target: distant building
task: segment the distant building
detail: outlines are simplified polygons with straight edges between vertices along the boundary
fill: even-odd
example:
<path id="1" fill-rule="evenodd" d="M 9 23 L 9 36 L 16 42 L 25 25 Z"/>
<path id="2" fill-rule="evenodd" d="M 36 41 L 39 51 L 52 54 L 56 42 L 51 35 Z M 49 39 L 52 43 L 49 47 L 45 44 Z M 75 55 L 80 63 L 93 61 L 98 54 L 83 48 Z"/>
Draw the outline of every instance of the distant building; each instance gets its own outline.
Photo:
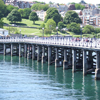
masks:
<path id="1" fill-rule="evenodd" d="M 58 12 L 65 12 L 63 11 L 67 12 L 68 10 L 68 6 L 64 4 L 63 5 L 55 4 L 51 4 L 48 6 L 57 8 Z"/>
<path id="2" fill-rule="evenodd" d="M 4 29 L 0 28 L 0 36 L 5 36 L 9 35 L 9 31 Z"/>
<path id="3" fill-rule="evenodd" d="M 100 4 L 96 4 L 96 7 L 99 8 L 100 6 Z"/>
<path id="4" fill-rule="evenodd" d="M 84 16 L 85 16 L 89 15 L 94 16 L 94 15 L 99 13 L 99 9 L 83 9 L 83 11 L 82 12 Z"/>
<path id="5" fill-rule="evenodd" d="M 18 7 L 23 9 L 26 8 L 30 8 L 30 6 L 29 2 L 19 1 L 18 3 L 17 1 Z"/>
<path id="6" fill-rule="evenodd" d="M 93 4 L 88 4 L 83 0 L 81 0 L 80 3 L 80 4 L 85 6 L 85 9 L 95 9 L 97 7 Z"/>
<path id="7" fill-rule="evenodd" d="M 100 26 L 100 15 L 96 16 L 92 16 L 88 15 L 87 16 L 81 15 L 83 16 L 78 16 L 81 18 L 83 26 L 84 25 L 91 25 Z"/>
<path id="8" fill-rule="evenodd" d="M 16 7 L 24 9 L 25 8 L 31 8 L 32 5 L 36 3 L 34 2 L 30 2 L 17 0 L 3 0 L 6 5 L 12 5 Z"/>
<path id="9" fill-rule="evenodd" d="M 66 13 L 68 13 L 64 11 L 59 13 L 64 19 Z"/>
<path id="10" fill-rule="evenodd" d="M 69 4 L 68 6 L 68 10 L 76 10 L 75 7 L 75 5 L 73 4 Z"/>
<path id="11" fill-rule="evenodd" d="M 35 11 L 40 19 L 44 21 L 46 15 L 46 11 L 42 10 L 40 11 Z"/>
<path id="12" fill-rule="evenodd" d="M 72 10 L 75 11 L 79 16 L 82 15 L 82 10 Z"/>
<path id="13" fill-rule="evenodd" d="M 79 3 L 83 5 L 85 5 L 87 3 L 83 0 L 81 0 Z"/>

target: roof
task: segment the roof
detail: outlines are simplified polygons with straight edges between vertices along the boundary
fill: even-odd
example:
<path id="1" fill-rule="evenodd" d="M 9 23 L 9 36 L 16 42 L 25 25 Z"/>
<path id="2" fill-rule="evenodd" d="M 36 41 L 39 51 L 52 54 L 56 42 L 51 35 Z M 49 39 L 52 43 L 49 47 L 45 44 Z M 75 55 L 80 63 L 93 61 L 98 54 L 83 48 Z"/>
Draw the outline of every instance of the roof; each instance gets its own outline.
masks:
<path id="1" fill-rule="evenodd" d="M 0 31 L 8 31 L 8 30 L 0 28 Z"/>
<path id="2" fill-rule="evenodd" d="M 81 4 L 85 4 L 87 3 L 83 0 L 81 0 L 80 3 Z"/>
<path id="3" fill-rule="evenodd" d="M 76 12 L 76 13 L 80 13 L 82 11 L 80 10 L 72 10 Z"/>

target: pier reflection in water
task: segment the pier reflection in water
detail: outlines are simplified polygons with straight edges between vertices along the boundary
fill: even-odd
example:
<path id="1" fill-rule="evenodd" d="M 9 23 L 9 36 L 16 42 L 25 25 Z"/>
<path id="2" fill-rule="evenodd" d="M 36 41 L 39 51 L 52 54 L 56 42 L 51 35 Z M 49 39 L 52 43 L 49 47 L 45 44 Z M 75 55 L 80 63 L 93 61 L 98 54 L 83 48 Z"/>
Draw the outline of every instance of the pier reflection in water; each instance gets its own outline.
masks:
<path id="1" fill-rule="evenodd" d="M 52 65 L 51 66 L 46 63 L 43 63 L 31 60 L 31 59 L 22 58 L 14 56 L 13 57 L 9 56 L 4 56 L 0 55 L 0 100 L 22 100 L 23 97 L 23 100 L 48 100 L 46 99 L 51 100 L 100 100 L 100 81 L 95 81 L 93 77 L 95 76 L 93 75 L 88 75 L 85 77 L 83 76 L 81 70 L 80 72 L 72 73 L 72 71 L 71 69 L 67 70 L 63 70 L 63 68 L 61 67 L 57 68 Z"/>

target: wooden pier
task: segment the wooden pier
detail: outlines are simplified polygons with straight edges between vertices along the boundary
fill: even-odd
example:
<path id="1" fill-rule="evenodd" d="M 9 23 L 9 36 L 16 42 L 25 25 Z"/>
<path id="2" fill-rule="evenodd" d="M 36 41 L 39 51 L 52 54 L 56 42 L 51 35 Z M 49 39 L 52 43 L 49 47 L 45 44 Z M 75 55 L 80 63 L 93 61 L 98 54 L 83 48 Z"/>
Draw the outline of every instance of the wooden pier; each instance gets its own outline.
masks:
<path id="1" fill-rule="evenodd" d="M 84 76 L 93 72 L 95 72 L 95 79 L 100 79 L 100 51 L 99 40 L 92 42 L 93 43 L 88 42 L 84 42 L 80 41 L 80 42 L 71 41 L 71 39 L 54 39 L 50 38 L 48 39 L 38 38 L 33 38 L 25 39 L 27 38 L 21 39 L 18 38 L 14 39 L 0 39 L 0 52 L 3 52 L 4 55 L 10 54 L 12 56 L 16 55 L 20 57 L 31 58 L 33 60 L 41 61 L 43 63 L 48 62 L 48 65 L 55 63 L 55 67 L 63 67 L 63 69 L 72 69 L 72 71 L 73 73 L 79 70 L 83 71 L 83 74 Z"/>

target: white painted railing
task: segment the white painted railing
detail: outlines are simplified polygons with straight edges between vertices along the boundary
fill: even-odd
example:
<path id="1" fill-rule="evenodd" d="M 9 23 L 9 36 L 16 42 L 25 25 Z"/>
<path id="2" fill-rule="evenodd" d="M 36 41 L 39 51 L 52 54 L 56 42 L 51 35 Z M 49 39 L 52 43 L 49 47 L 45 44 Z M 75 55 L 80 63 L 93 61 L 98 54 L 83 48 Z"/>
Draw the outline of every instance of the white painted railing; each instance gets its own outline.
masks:
<path id="1" fill-rule="evenodd" d="M 42 44 L 55 45 L 68 46 L 81 47 L 88 48 L 92 48 L 96 49 L 94 48 L 99 49 L 100 47 L 100 39 L 92 40 L 92 43 L 91 41 L 89 42 L 83 41 L 83 39 L 80 40 L 82 41 L 76 41 L 71 38 L 70 39 L 66 38 L 62 38 L 64 39 L 60 38 L 56 39 L 58 38 L 43 38 L 45 39 L 41 38 L 10 38 L 8 39 L 0 39 L 0 43 L 21 43 L 19 42 L 25 43 L 23 42 L 28 43 L 33 43 Z"/>

